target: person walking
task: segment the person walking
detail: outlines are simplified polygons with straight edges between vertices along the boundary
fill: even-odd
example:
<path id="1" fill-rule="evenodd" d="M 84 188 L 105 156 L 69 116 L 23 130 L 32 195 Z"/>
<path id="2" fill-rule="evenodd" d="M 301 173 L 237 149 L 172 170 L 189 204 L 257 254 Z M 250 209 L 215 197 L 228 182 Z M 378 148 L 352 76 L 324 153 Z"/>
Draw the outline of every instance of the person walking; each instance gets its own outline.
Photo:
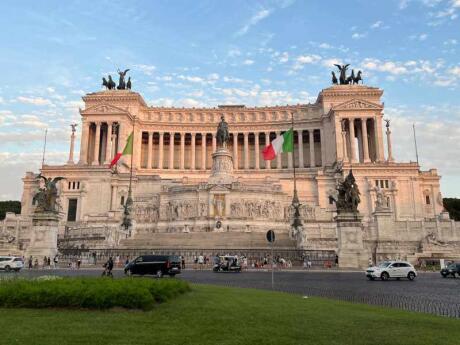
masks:
<path id="1" fill-rule="evenodd" d="M 31 255 L 28 260 L 28 268 L 31 269 L 32 269 L 33 265 L 33 259 Z"/>
<path id="2" fill-rule="evenodd" d="M 102 274 L 102 276 L 109 276 L 113 278 L 112 270 L 113 270 L 114 263 L 112 257 L 109 257 L 109 259 L 104 265 L 104 270 Z"/>
<path id="3" fill-rule="evenodd" d="M 181 256 L 181 268 L 184 269 L 185 269 L 185 260 L 184 256 Z"/>
<path id="4" fill-rule="evenodd" d="M 77 269 L 80 269 L 81 263 L 81 259 L 82 258 L 78 257 L 77 262 Z"/>
<path id="5" fill-rule="evenodd" d="M 56 254 L 53 260 L 54 264 L 54 268 L 56 269 L 58 265 L 58 255 Z"/>
<path id="6" fill-rule="evenodd" d="M 198 263 L 201 271 L 203 269 L 204 259 L 203 255 L 201 254 L 198 258 Z"/>
<path id="7" fill-rule="evenodd" d="M 51 260 L 49 256 L 47 259 L 47 268 L 50 269 L 51 267 Z"/>

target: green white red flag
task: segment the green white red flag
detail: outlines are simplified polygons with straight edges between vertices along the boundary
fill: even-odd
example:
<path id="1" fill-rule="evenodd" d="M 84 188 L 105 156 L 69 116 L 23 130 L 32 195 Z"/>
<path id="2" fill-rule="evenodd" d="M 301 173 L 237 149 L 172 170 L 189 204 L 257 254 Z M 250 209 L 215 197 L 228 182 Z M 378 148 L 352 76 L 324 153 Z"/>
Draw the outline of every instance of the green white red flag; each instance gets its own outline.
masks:
<path id="1" fill-rule="evenodd" d="M 265 147 L 262 152 L 264 160 L 273 160 L 276 156 L 282 152 L 294 152 L 294 142 L 293 129 L 291 128 L 280 136 L 276 138 L 271 142 L 269 146 Z"/>
<path id="2" fill-rule="evenodd" d="M 119 153 L 117 153 L 113 159 L 110 164 L 110 168 L 117 164 L 117 163 L 122 156 L 128 155 L 132 155 L 133 151 L 133 131 L 129 136 L 127 140 L 127 142 L 123 151 Z"/>

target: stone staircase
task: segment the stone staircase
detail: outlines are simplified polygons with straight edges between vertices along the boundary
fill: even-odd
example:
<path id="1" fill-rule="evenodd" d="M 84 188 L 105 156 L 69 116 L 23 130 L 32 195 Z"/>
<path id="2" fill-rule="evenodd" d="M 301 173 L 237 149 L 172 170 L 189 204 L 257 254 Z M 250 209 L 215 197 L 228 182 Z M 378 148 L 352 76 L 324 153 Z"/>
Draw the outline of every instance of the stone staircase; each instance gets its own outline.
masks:
<path id="1" fill-rule="evenodd" d="M 266 239 L 266 234 L 261 232 L 194 232 L 190 233 L 159 233 L 141 234 L 137 235 L 133 238 L 124 239 L 120 240 L 119 249 L 130 249 L 134 248 L 139 249 L 159 248 L 178 249 L 269 249 L 269 244 Z M 283 249 L 292 250 L 296 249 L 296 242 L 289 238 L 288 233 L 276 233 L 275 249 Z"/>

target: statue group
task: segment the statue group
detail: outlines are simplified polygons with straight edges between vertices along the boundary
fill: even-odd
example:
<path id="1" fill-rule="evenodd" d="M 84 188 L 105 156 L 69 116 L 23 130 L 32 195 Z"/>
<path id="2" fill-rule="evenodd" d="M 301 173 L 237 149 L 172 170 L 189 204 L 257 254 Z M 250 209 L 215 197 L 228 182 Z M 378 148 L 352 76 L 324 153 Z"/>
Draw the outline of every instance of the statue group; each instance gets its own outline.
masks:
<path id="1" fill-rule="evenodd" d="M 58 193 L 57 184 L 60 180 L 64 179 L 63 177 L 47 178 L 40 174 L 36 177 L 44 179 L 44 187 L 40 188 L 34 196 L 33 199 L 33 203 L 36 207 L 35 211 L 36 213 L 47 212 L 57 213 L 59 205 L 57 203 Z"/>
<path id="2" fill-rule="evenodd" d="M 113 80 L 110 74 L 107 80 L 104 76 L 102 79 L 103 80 L 102 84 L 106 89 L 111 90 L 115 89 L 122 90 L 128 89 L 129 91 L 131 88 L 131 80 L 130 76 L 126 82 L 125 83 L 125 79 L 126 73 L 130 70 L 128 69 L 124 70 L 126 71 L 120 71 L 118 68 L 119 80 L 118 87 L 116 84 Z"/>
<path id="3" fill-rule="evenodd" d="M 339 185 L 337 189 L 338 193 L 337 200 L 331 196 L 329 197 L 336 202 L 337 213 L 347 213 L 345 212 L 358 213 L 358 206 L 360 202 L 360 193 L 351 169 L 347 176 Z"/>
<path id="4" fill-rule="evenodd" d="M 342 65 L 335 64 L 335 66 L 339 69 L 340 75 L 338 80 L 334 71 L 331 72 L 332 76 L 332 82 L 335 86 L 339 83 L 341 84 L 339 85 L 355 84 L 359 84 L 359 81 L 363 82 L 362 77 L 362 72 L 360 69 L 355 76 L 355 74 L 353 68 L 350 76 L 347 76 L 347 69 L 349 65 L 350 64 Z"/>

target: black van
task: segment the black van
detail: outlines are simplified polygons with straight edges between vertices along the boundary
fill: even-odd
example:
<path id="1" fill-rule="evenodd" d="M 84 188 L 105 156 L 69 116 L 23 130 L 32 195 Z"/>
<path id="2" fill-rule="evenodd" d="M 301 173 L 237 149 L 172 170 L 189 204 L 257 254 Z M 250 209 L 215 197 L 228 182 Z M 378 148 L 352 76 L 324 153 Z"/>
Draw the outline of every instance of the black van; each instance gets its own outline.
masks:
<path id="1" fill-rule="evenodd" d="M 143 255 L 138 257 L 134 260 L 129 263 L 125 266 L 125 274 L 129 275 L 134 274 L 144 275 L 149 274 L 153 274 L 160 278 L 166 274 L 173 277 L 177 274 L 181 273 L 181 259 L 179 256 L 167 255 Z"/>

